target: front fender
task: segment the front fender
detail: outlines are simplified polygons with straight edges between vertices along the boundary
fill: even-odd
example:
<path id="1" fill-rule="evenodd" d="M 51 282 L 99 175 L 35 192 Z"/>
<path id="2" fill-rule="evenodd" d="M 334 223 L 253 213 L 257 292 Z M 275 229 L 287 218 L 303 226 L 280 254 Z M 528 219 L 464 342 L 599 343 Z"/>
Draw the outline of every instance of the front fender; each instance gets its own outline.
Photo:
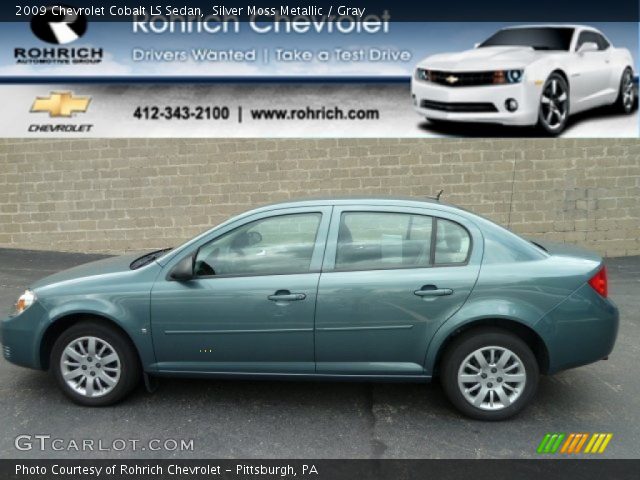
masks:
<path id="1" fill-rule="evenodd" d="M 44 324 L 39 336 L 41 342 L 46 331 L 57 322 L 69 316 L 83 315 L 100 317 L 112 322 L 126 332 L 138 351 L 143 368 L 156 362 L 155 361 L 151 332 L 149 306 L 149 294 L 141 293 L 134 295 L 129 295 L 114 299 L 111 295 L 108 299 L 99 295 L 93 295 L 81 299 L 77 298 L 67 299 L 60 297 L 43 302 L 45 308 L 48 312 L 48 319 Z"/>
<path id="2" fill-rule="evenodd" d="M 563 73 L 567 79 L 570 86 L 570 77 L 573 74 L 571 62 L 570 62 L 555 55 L 551 57 L 539 59 L 527 66 L 525 72 L 526 77 L 525 80 L 533 86 L 535 87 L 537 101 L 539 101 L 544 84 L 552 73 L 558 71 Z"/>

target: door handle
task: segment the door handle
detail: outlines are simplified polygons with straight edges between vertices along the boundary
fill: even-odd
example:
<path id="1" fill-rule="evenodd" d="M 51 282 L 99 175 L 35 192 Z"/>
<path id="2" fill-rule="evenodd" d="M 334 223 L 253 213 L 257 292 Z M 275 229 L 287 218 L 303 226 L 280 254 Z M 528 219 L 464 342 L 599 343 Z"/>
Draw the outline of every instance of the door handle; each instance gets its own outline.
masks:
<path id="1" fill-rule="evenodd" d="M 448 288 L 438 288 L 434 285 L 424 285 L 421 289 L 414 291 L 414 295 L 421 297 L 437 297 L 451 295 L 453 292 L 453 290 Z"/>
<path id="2" fill-rule="evenodd" d="M 277 290 L 273 295 L 269 295 L 268 298 L 271 301 L 279 302 L 283 302 L 298 301 L 306 299 L 306 294 L 302 293 L 292 293 L 288 290 Z"/>

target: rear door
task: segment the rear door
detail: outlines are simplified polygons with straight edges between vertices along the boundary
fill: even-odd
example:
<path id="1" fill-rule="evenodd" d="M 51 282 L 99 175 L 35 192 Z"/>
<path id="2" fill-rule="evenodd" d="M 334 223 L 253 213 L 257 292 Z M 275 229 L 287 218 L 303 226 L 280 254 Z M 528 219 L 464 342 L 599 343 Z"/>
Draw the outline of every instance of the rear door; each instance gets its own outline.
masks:
<path id="1" fill-rule="evenodd" d="M 315 335 L 316 369 L 318 373 L 365 375 L 415 375 L 424 373 L 423 366 L 428 343 L 438 327 L 461 307 L 469 295 L 477 279 L 482 256 L 482 237 L 475 225 L 458 216 L 427 209 L 353 206 L 334 208 L 318 292 Z"/>

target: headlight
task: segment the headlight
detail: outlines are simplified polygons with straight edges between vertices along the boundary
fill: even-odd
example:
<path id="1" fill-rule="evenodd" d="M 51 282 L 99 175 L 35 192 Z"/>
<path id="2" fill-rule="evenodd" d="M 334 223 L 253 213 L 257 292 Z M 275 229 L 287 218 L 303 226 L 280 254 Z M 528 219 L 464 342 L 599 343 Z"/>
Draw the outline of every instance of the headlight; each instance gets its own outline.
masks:
<path id="1" fill-rule="evenodd" d="M 35 293 L 30 290 L 26 290 L 19 298 L 16 304 L 16 310 L 17 314 L 21 313 L 28 308 L 35 302 L 36 298 Z"/>
<path id="2" fill-rule="evenodd" d="M 493 77 L 493 84 L 508 84 L 521 83 L 523 76 L 523 70 L 519 69 L 513 69 L 511 70 L 499 70 L 494 72 Z"/>
<path id="3" fill-rule="evenodd" d="M 415 73 L 416 79 L 424 81 L 430 81 L 430 74 L 429 70 L 421 68 L 418 68 Z"/>

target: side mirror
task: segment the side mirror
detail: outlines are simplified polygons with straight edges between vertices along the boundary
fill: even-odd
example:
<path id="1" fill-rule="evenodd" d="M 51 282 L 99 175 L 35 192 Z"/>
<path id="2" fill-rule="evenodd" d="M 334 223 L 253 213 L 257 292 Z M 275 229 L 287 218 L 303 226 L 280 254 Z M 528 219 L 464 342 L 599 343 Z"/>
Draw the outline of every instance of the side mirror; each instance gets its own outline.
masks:
<path id="1" fill-rule="evenodd" d="M 194 255 L 192 254 L 182 259 L 179 263 L 175 265 L 170 274 L 170 278 L 177 281 L 188 281 L 194 278 Z"/>
<path id="2" fill-rule="evenodd" d="M 578 52 L 578 53 L 582 54 L 588 52 L 595 52 L 599 50 L 598 45 L 594 42 L 585 42 L 579 47 Z"/>

